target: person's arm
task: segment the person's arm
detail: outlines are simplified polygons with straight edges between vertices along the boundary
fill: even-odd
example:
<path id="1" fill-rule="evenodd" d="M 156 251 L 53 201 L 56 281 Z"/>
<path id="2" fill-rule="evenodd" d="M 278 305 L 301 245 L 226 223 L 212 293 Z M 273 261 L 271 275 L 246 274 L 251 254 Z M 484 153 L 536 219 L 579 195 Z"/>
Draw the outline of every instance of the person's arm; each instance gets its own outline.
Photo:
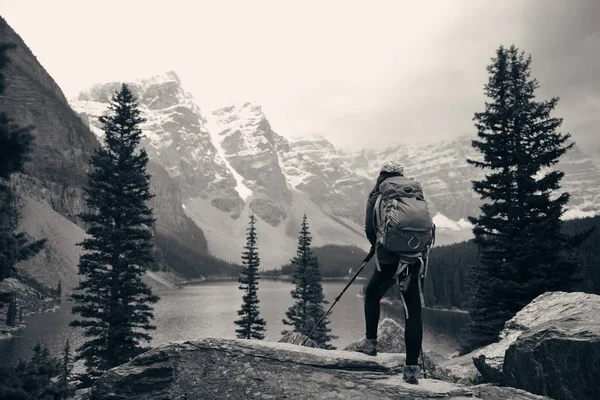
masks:
<path id="1" fill-rule="evenodd" d="M 377 198 L 379 194 L 378 192 L 371 192 L 371 193 L 367 201 L 366 207 L 365 220 L 365 230 L 366 236 L 373 247 L 376 242 L 376 229 L 374 223 L 374 208 Z"/>

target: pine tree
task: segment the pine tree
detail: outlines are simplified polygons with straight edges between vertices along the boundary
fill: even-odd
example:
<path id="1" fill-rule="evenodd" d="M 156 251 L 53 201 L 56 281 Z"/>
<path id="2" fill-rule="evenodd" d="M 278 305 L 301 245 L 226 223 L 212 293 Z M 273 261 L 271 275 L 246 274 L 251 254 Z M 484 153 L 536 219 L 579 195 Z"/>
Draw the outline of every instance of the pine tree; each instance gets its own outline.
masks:
<path id="1" fill-rule="evenodd" d="M 298 241 L 297 255 L 291 261 L 296 267 L 293 274 L 292 281 L 295 287 L 291 292 L 292 298 L 297 300 L 286 312 L 287 319 L 283 319 L 283 324 L 293 326 L 293 331 L 308 335 L 325 311 L 323 306 L 328 303 L 325 299 L 323 293 L 319 262 L 312 252 L 311 247 L 312 238 L 310 232 L 306 214 L 304 214 Z M 321 348 L 332 349 L 336 348 L 328 343 L 337 337 L 330 334 L 331 330 L 327 325 L 331 322 L 326 317 L 319 325 L 311 337 Z M 281 334 L 285 334 L 291 331 L 285 330 Z"/>
<path id="2" fill-rule="evenodd" d="M 28 154 L 31 152 L 34 140 L 31 126 L 22 127 L 15 123 L 4 111 L 0 110 L 0 281 L 12 275 L 17 263 L 35 255 L 44 247 L 45 239 L 31 242 L 24 232 L 17 233 L 18 214 L 13 194 L 10 188 L 10 178 L 12 174 L 22 171 L 25 162 L 29 160 Z M 8 51 L 16 47 L 12 44 L 0 44 L 0 95 L 3 95 L 6 85 L 6 80 L 2 71 L 9 62 Z M 6 302 L 10 300 L 10 293 L 0 293 L 0 308 Z"/>
<path id="3" fill-rule="evenodd" d="M 547 291 L 569 289 L 573 282 L 572 278 L 578 269 L 578 262 L 572 255 L 573 245 L 583 240 L 588 233 L 566 238 L 561 232 L 561 217 L 569 198 L 569 193 L 556 193 L 564 173 L 552 168 L 574 144 L 567 144 L 570 135 L 557 132 L 563 120 L 551 116 L 559 98 L 542 101 L 535 100 L 535 91 L 539 86 L 537 80 L 530 78 L 531 56 L 527 57 L 513 45 L 508 49 L 501 46 L 487 69 L 490 75 L 484 92 L 490 101 L 485 103 L 485 111 L 474 114 L 479 138 L 471 143 L 483 156 L 481 160 L 467 160 L 473 165 L 486 171 L 485 179 L 473 182 L 473 188 L 485 202 L 478 217 L 470 217 L 476 242 L 480 250 L 481 264 L 473 273 L 475 284 L 468 340 L 463 347 L 464 351 L 493 342 L 506 321 L 537 296 Z"/>
<path id="4" fill-rule="evenodd" d="M 6 325 L 9 326 L 16 326 L 17 324 L 17 300 L 16 293 L 13 292 L 10 297 L 10 299 L 7 311 L 6 318 Z"/>
<path id="5" fill-rule="evenodd" d="M 59 299 L 62 298 L 62 282 L 63 281 L 59 280 L 56 291 L 57 295 L 57 296 Z"/>
<path id="6" fill-rule="evenodd" d="M 99 118 L 105 134 L 105 146 L 95 151 L 91 159 L 91 169 L 85 191 L 87 208 L 91 211 L 82 215 L 89 237 L 79 244 L 85 251 L 79 262 L 79 274 L 82 278 L 72 297 L 75 303 L 71 311 L 83 318 L 74 320 L 70 325 L 84 328 L 84 336 L 87 340 L 76 349 L 76 360 L 84 360 L 88 382 L 93 381 L 104 371 L 128 361 L 144 351 L 139 342 L 152 340 L 148 332 L 156 328 L 149 321 L 154 318 L 152 305 L 159 299 L 141 278 L 153 262 L 152 210 L 147 206 L 147 201 L 153 197 L 149 190 L 150 176 L 147 172 L 148 156 L 144 149 L 137 149 L 143 133 L 139 126 L 143 121 L 136 100 L 128 87 L 124 83 L 119 92 L 114 95 L 109 106 L 109 114 Z"/>
<path id="7" fill-rule="evenodd" d="M 258 287 L 260 259 L 256 245 L 257 236 L 256 238 L 255 217 L 251 213 L 247 237 L 247 242 L 242 257 L 243 269 L 238 280 L 240 284 L 239 288 L 244 291 L 242 307 L 238 312 L 239 319 L 234 322 L 240 327 L 236 329 L 237 337 L 243 339 L 264 339 L 264 334 L 266 323 L 263 319 L 259 317 L 259 312 L 258 308 L 259 300 L 257 295 Z"/>
<path id="8" fill-rule="evenodd" d="M 67 340 L 64 347 L 63 352 L 63 356 L 61 362 L 60 372 L 58 380 L 59 386 L 64 387 L 68 387 L 68 383 L 71 375 L 72 367 L 72 360 L 69 340 Z"/>

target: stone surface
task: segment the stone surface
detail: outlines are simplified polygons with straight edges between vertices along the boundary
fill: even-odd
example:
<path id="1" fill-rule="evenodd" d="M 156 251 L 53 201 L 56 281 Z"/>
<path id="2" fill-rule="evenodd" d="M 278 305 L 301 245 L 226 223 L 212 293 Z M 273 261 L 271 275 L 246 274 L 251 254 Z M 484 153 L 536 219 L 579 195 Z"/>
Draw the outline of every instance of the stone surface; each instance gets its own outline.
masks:
<path id="1" fill-rule="evenodd" d="M 477 382 L 479 376 L 485 382 L 498 383 L 524 389 L 530 392 L 561 399 L 586 398 L 600 391 L 600 386 L 596 383 L 600 374 L 600 324 L 598 317 L 600 313 L 600 296 L 582 293 L 549 292 L 539 296 L 507 322 L 500 336 L 500 341 L 468 354 L 441 363 L 441 366 L 457 377 L 462 375 L 467 381 Z"/>
<path id="2" fill-rule="evenodd" d="M 401 353 L 405 352 L 405 345 L 404 328 L 397 322 L 390 318 L 385 318 L 379 323 L 378 330 L 378 351 L 385 353 Z"/>
<path id="3" fill-rule="evenodd" d="M 536 395 L 522 390 L 509 387 L 500 387 L 489 384 L 480 384 L 469 388 L 477 398 L 489 400 L 550 400 L 550 397 Z"/>
<path id="4" fill-rule="evenodd" d="M 400 354 L 382 354 L 372 357 L 352 352 L 323 350 L 289 344 L 236 339 L 204 339 L 192 342 L 173 343 L 156 348 L 141 355 L 129 363 L 111 370 L 98 380 L 92 389 L 91 400 L 126 399 L 132 400 L 171 399 L 293 399 L 297 400 L 344 399 L 389 400 L 441 398 L 452 399 L 498 399 L 497 393 L 509 393 L 506 389 L 498 388 L 493 397 L 489 397 L 485 390 L 481 389 L 482 397 L 474 397 L 471 389 L 464 386 L 422 378 L 418 386 L 403 383 L 400 372 L 405 358 Z"/>
<path id="5" fill-rule="evenodd" d="M 377 349 L 378 353 L 405 353 L 404 328 L 397 322 L 389 318 L 385 318 L 378 324 L 378 342 Z M 442 358 L 432 352 L 425 351 L 422 358 L 419 359 L 419 364 L 425 372 L 423 376 L 439 380 L 450 382 L 456 382 L 464 376 L 458 377 L 452 374 L 450 370 L 442 367 L 433 359 L 438 358 Z M 355 351 L 359 341 L 356 341 L 345 347 L 343 351 Z"/>
<path id="6" fill-rule="evenodd" d="M 389 318 L 385 318 L 378 324 L 378 340 L 377 349 L 378 353 L 404 353 L 405 349 L 404 336 L 404 328 L 397 322 Z M 360 340 L 348 344 L 344 349 L 346 351 L 355 351 Z"/>
<path id="7" fill-rule="evenodd" d="M 506 352 L 502 371 L 505 384 L 557 399 L 589 399 L 596 398 L 600 392 L 600 296 L 579 293 L 577 294 L 555 294 L 562 297 L 564 302 L 571 301 L 572 311 L 558 314 L 569 314 L 538 325 L 521 334 Z M 553 306 L 560 308 L 563 303 L 556 301 Z M 554 297 L 548 297 L 548 304 Z"/>

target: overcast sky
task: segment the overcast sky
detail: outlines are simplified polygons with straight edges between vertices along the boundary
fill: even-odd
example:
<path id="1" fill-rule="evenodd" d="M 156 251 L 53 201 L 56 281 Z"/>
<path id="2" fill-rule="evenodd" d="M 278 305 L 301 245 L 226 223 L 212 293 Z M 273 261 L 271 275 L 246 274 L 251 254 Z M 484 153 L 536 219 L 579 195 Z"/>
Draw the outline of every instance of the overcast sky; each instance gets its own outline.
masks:
<path id="1" fill-rule="evenodd" d="M 177 71 L 185 88 L 192 93 L 201 107 L 211 109 L 227 103 L 250 100 L 261 104 L 274 129 L 285 137 L 319 133 L 338 146 L 383 146 L 387 141 L 428 142 L 474 133 L 472 114 L 483 109 L 482 89 L 487 80 L 486 67 L 499 44 L 514 44 L 533 56 L 533 74 L 541 83 L 540 97 L 561 96 L 556 115 L 564 118 L 563 132 L 571 132 L 581 144 L 600 144 L 600 45 L 600 0 L 522 0 L 338 1 L 331 0 L 215 1 L 53 0 L 0 0 L 0 14 L 18 32 L 68 97 L 97 82 L 138 79 L 170 70 Z"/>

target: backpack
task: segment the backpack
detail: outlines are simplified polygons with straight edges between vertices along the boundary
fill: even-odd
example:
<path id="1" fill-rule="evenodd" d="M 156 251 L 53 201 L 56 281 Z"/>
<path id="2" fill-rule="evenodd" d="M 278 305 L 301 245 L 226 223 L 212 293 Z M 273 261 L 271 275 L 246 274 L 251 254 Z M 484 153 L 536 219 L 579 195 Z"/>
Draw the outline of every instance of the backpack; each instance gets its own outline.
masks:
<path id="1" fill-rule="evenodd" d="M 379 186 L 380 194 L 376 201 L 374 209 L 374 217 L 378 243 L 390 251 L 398 254 L 415 255 L 427 252 L 434 242 L 435 238 L 435 226 L 429 210 L 428 204 L 425 200 L 421 185 L 413 179 L 402 176 L 392 176 L 381 182 Z"/>

